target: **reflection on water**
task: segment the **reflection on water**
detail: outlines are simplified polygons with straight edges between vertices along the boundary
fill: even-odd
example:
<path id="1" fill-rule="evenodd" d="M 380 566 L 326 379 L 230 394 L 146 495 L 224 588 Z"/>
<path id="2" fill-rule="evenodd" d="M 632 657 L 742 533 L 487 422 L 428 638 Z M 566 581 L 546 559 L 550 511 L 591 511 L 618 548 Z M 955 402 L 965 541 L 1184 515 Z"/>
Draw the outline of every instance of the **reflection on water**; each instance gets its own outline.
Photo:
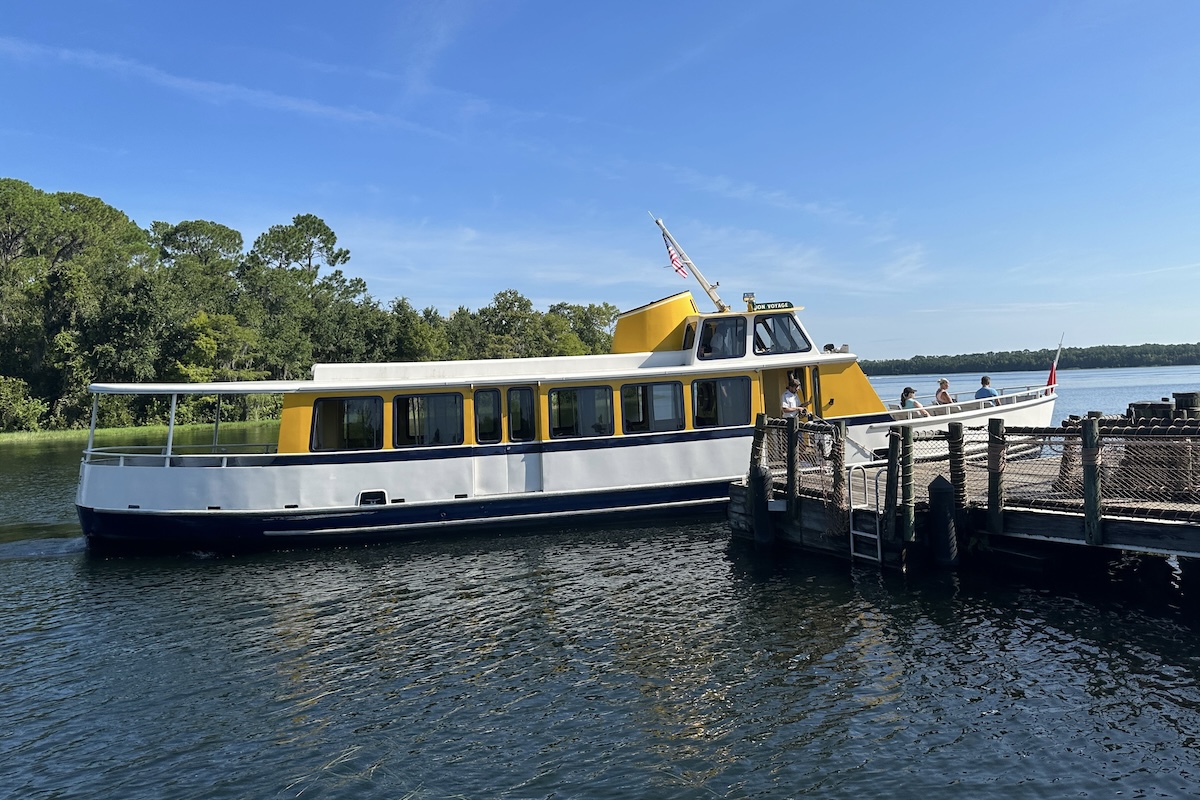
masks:
<path id="1" fill-rule="evenodd" d="M 1186 795 L 1197 791 L 1200 647 L 1186 616 L 1177 611 L 1151 612 L 1111 600 L 951 574 L 906 578 L 732 544 L 720 524 L 454 538 L 357 549 L 288 552 L 228 558 L 90 558 L 80 553 L 0 554 L 0 579 L 10 592 L 0 632 L 7 783 L 16 796 L 83 796 L 98 784 L 120 797 L 839 797 L 1088 796 Z"/>

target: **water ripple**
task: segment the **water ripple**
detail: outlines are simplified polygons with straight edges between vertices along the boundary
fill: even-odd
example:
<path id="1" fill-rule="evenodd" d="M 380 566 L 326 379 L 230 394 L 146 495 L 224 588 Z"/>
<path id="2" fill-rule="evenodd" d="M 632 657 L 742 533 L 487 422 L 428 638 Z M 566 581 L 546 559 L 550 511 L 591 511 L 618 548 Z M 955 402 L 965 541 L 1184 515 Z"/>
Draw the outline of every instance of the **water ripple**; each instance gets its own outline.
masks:
<path id="1" fill-rule="evenodd" d="M 723 525 L 452 539 L 383 547 L 222 558 L 94 559 L 57 540 L 8 543 L 0 554 L 7 613 L 0 615 L 2 756 L 8 797 L 91 797 L 97 787 L 119 797 L 505 797 L 921 797 L 1182 796 L 1200 791 L 1197 765 L 1200 647 L 1187 623 L 1116 605 L 954 578 L 907 580 L 794 557 L 767 557 L 729 544 Z"/>

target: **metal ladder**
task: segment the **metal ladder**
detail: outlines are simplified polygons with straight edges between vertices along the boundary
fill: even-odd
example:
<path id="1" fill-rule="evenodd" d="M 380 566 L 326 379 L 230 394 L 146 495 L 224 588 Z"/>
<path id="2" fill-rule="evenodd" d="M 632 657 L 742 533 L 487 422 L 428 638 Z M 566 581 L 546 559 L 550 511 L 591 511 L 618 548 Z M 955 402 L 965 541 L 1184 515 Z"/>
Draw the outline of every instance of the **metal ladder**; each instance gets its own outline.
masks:
<path id="1" fill-rule="evenodd" d="M 849 540 L 851 561 L 857 558 L 882 564 L 882 554 L 879 505 L 880 501 L 879 481 L 888 474 L 886 466 L 876 467 L 873 497 L 868 488 L 868 478 L 866 465 L 855 465 L 848 468 L 846 487 L 849 512 Z M 854 480 L 857 474 L 861 476 L 862 493 L 866 504 L 861 506 L 861 510 L 870 510 L 874 522 L 873 530 L 862 530 L 855 527 Z"/>

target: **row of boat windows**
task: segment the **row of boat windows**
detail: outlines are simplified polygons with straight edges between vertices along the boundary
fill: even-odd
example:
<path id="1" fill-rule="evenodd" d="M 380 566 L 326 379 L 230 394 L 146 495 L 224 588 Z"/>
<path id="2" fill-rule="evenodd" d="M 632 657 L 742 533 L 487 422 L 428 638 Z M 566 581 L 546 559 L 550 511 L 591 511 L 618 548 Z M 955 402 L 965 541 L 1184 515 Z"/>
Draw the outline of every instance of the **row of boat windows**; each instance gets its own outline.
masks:
<path id="1" fill-rule="evenodd" d="M 312 451 L 382 449 L 384 440 L 384 398 L 377 396 L 322 398 L 315 400 L 310 446 Z M 464 394 L 455 392 L 393 396 L 392 447 L 399 448 L 462 444 L 464 440 Z M 551 389 L 547 396 L 546 420 L 550 439 L 612 436 L 615 432 L 614 391 L 609 385 Z M 504 390 L 506 405 L 502 405 L 502 389 L 479 389 L 473 395 L 475 443 L 496 444 L 504 440 L 506 429 L 509 442 L 532 442 L 537 436 L 537 404 L 533 387 L 515 387 Z M 633 434 L 683 430 L 686 426 L 683 383 L 674 381 L 623 385 L 619 391 L 622 433 Z M 692 427 L 699 428 L 749 424 L 751 415 L 750 380 L 746 376 L 692 381 Z"/>
<path id="2" fill-rule="evenodd" d="M 806 352 L 812 349 L 812 345 L 798 324 L 793 314 L 779 314 L 759 315 L 754 318 L 754 354 L 759 355 L 769 355 Z M 712 318 L 704 320 L 699 335 L 698 358 L 705 360 L 713 359 L 741 358 L 746 355 L 747 341 L 745 316 Z M 696 342 L 696 324 L 690 324 L 685 332 L 683 349 L 690 350 Z"/>

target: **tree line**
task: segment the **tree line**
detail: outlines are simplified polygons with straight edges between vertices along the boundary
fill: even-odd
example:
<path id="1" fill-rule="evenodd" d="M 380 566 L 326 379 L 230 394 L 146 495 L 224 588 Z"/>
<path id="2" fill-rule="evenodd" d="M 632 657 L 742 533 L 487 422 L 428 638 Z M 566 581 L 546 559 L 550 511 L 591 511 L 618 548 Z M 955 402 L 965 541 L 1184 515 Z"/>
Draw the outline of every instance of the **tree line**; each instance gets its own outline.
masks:
<path id="1" fill-rule="evenodd" d="M 1047 349 L 934 356 L 917 356 L 907 359 L 860 361 L 862 368 L 869 375 L 895 375 L 951 373 L 980 373 L 1048 370 L 1056 355 L 1056 349 Z M 1200 364 L 1200 343 L 1188 344 L 1146 344 L 1130 346 L 1105 345 L 1079 348 L 1063 348 L 1058 362 L 1060 368 L 1100 368 L 1155 367 Z"/>
<path id="2" fill-rule="evenodd" d="M 153 222 L 146 230 L 100 199 L 73 192 L 45 192 L 17 179 L 0 179 L 0 431 L 85 427 L 91 414 L 90 382 L 209 381 L 304 378 L 314 362 L 420 361 L 608 353 L 618 308 L 610 304 L 555 304 L 542 313 L 515 289 L 498 292 L 490 304 L 475 311 L 462 306 L 446 317 L 432 306 L 419 310 L 404 296 L 385 304 L 370 295 L 364 281 L 341 272 L 351 255 L 324 221 L 308 213 L 269 228 L 246 249 L 242 233 L 214 221 Z M 1022 351 L 861 362 L 870 375 L 1021 371 L 1047 369 L 1054 356 L 1053 350 Z M 1059 367 L 1131 367 L 1200 364 L 1200 344 L 1064 348 Z M 164 421 L 169 407 L 163 398 L 104 396 L 99 411 L 102 426 L 128 426 Z M 278 398 L 247 397 L 222 404 L 223 417 L 247 419 L 274 415 Z M 180 403 L 179 420 L 211 419 L 213 398 L 190 398 Z"/>
<path id="3" fill-rule="evenodd" d="M 370 295 L 363 279 L 347 277 L 340 269 L 351 257 L 326 222 L 304 213 L 259 235 L 247 251 L 241 232 L 213 221 L 154 222 L 143 230 L 121 211 L 94 197 L 72 192 L 45 192 L 17 179 L 0 179 L 0 431 L 87 426 L 93 404 L 87 386 L 94 382 L 211 381 L 306 378 L 313 363 L 497 358 L 608 353 L 618 308 L 609 304 L 555 304 L 543 313 L 516 290 L 499 291 L 488 306 L 476 310 L 460 307 L 447 317 L 432 306 L 419 310 L 404 296 L 385 304 Z M 160 423 L 168 412 L 164 399 L 104 396 L 99 412 L 103 427 Z M 277 400 L 251 397 L 223 406 L 223 413 L 242 420 L 272 414 Z M 193 398 L 181 403 L 177 418 L 185 422 L 211 411 L 212 398 Z"/>

